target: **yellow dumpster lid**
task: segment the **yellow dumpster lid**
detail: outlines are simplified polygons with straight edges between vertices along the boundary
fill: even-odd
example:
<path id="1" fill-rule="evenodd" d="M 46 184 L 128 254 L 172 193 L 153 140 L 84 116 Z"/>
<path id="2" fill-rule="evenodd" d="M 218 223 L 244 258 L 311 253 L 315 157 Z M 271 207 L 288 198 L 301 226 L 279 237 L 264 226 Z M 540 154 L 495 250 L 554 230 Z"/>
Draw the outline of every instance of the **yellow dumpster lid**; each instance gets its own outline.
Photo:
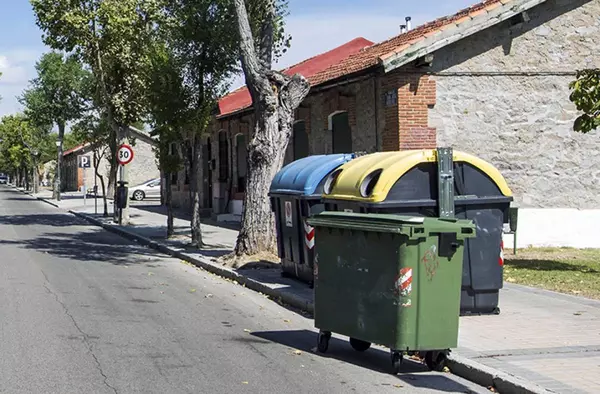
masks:
<path id="1" fill-rule="evenodd" d="M 335 182 L 329 191 L 326 186 L 323 198 L 328 199 L 336 199 L 376 203 L 385 201 L 389 192 L 399 179 L 410 170 L 421 163 L 437 162 L 437 150 L 433 149 L 426 150 L 414 150 L 374 153 L 357 158 L 345 164 L 331 175 L 336 177 Z M 453 161 L 458 162 L 465 162 L 477 168 L 489 177 L 498 187 L 501 193 L 507 197 L 511 197 L 512 193 L 501 173 L 491 164 L 475 156 L 459 151 L 453 151 Z M 366 197 L 361 193 L 361 188 L 369 184 L 372 189 L 365 193 Z M 379 174 L 378 182 L 364 182 L 368 178 L 372 179 Z"/>

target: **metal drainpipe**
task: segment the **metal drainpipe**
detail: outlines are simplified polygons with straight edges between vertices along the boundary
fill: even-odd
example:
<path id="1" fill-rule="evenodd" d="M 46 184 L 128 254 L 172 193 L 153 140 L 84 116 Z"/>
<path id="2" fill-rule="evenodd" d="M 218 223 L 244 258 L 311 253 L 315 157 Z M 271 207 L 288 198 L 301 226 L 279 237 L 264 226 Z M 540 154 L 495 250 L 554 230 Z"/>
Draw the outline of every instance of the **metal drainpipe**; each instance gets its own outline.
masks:
<path id="1" fill-rule="evenodd" d="M 378 136 L 379 132 L 378 128 L 379 126 L 378 118 L 379 114 L 378 107 L 378 102 L 379 98 L 378 89 L 377 76 L 373 76 L 374 86 L 374 95 L 375 129 L 375 151 L 378 152 L 379 150 L 379 140 Z"/>

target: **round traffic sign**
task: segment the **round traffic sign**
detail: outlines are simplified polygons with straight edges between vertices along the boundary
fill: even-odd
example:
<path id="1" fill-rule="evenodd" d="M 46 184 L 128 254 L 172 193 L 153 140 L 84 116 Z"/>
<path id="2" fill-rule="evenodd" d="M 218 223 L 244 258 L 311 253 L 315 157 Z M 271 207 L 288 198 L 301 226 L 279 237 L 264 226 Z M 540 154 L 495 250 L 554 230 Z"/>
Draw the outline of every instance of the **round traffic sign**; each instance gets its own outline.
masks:
<path id="1" fill-rule="evenodd" d="M 133 160 L 134 154 L 132 147 L 126 144 L 120 145 L 117 151 L 117 159 L 118 163 L 122 165 L 126 165 L 128 164 Z"/>

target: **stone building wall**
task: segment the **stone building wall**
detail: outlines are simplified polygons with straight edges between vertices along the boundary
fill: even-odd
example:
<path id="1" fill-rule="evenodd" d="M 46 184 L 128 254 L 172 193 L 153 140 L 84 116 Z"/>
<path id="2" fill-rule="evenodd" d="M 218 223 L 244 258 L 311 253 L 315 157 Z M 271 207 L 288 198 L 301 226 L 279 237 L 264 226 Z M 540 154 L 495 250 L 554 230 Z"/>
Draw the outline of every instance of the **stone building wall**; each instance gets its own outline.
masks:
<path id="1" fill-rule="evenodd" d="M 518 24 L 518 20 L 508 21 L 453 44 L 435 53 L 433 69 L 437 86 L 437 103 L 429 112 L 430 126 L 436 127 L 438 144 L 473 153 L 493 163 L 505 175 L 519 205 L 523 207 L 548 208 L 596 208 L 600 203 L 600 137 L 597 132 L 585 135 L 572 131 L 573 120 L 579 115 L 569 99 L 569 82 L 573 80 L 576 69 L 596 67 L 600 64 L 598 41 L 600 34 L 600 0 L 550 0 L 528 12 L 530 21 Z"/>

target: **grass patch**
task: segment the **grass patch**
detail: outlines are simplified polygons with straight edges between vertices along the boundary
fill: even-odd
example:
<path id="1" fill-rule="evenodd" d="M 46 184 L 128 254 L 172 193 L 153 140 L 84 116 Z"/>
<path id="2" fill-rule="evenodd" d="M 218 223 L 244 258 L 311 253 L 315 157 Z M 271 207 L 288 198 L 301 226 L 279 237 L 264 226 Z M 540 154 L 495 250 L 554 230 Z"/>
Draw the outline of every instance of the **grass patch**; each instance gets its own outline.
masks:
<path id="1" fill-rule="evenodd" d="M 505 251 L 505 257 L 504 278 L 506 282 L 519 284 L 551 290 L 564 293 L 598 299 L 600 299 L 600 249 L 547 248 L 529 248 L 518 250 L 516 256 L 510 251 Z"/>

